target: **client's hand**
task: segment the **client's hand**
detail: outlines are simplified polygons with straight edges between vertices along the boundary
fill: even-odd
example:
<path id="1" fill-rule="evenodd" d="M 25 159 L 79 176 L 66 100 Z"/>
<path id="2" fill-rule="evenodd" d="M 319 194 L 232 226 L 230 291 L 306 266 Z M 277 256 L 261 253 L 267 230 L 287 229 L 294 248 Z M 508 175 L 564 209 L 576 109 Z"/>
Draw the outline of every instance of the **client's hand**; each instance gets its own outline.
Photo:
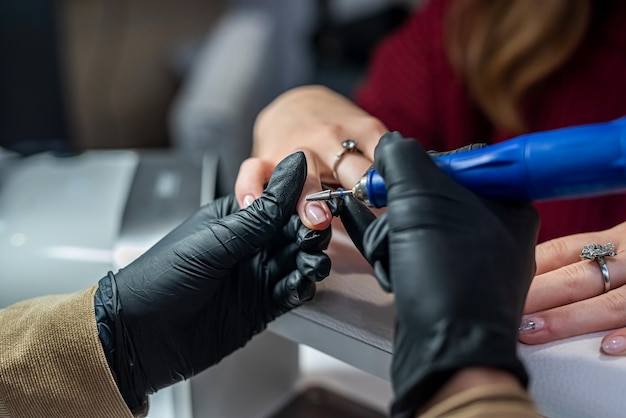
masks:
<path id="1" fill-rule="evenodd" d="M 375 166 L 385 180 L 388 191 L 388 210 L 367 229 L 364 240 L 365 255 L 374 266 L 376 276 L 383 287 L 394 291 L 397 317 L 392 366 L 392 382 L 396 393 L 391 413 L 408 416 L 423 407 L 457 372 L 476 367 L 507 372 L 523 385 L 527 383 L 527 375 L 516 354 L 517 332 L 528 287 L 535 271 L 534 254 L 539 217 L 529 203 L 517 202 L 499 202 L 481 198 L 455 182 L 437 167 L 417 141 L 393 133 L 382 136 L 375 153 Z"/>
<path id="2" fill-rule="evenodd" d="M 243 345 L 275 318 L 314 297 L 316 282 L 326 277 L 330 270 L 330 259 L 323 253 L 330 239 L 330 230 L 313 231 L 303 226 L 294 210 L 306 177 L 306 161 L 303 153 L 294 153 L 278 165 L 261 197 L 241 211 L 234 196 L 222 198 L 202 208 L 130 265 L 101 280 L 95 297 L 99 331 L 104 349 L 121 392 L 131 409 L 140 407 L 148 394 L 203 371 Z"/>
<path id="3" fill-rule="evenodd" d="M 537 275 L 532 282 L 524 310 L 525 314 L 520 330 L 520 341 L 529 344 L 538 344 L 582 334 L 618 328 L 604 336 L 600 347 L 604 353 L 612 355 L 626 355 L 626 327 L 626 306 L 626 254 L 623 250 L 626 246 L 626 222 L 604 231 L 572 235 L 539 244 L 536 249 Z M 612 243 L 616 250 L 616 256 L 604 256 L 607 270 L 604 277 L 598 260 L 580 260 L 581 251 L 586 244 L 603 244 Z M 605 291 L 605 280 L 608 276 L 608 291 Z"/>
<path id="4" fill-rule="evenodd" d="M 276 164 L 287 155 L 295 151 L 303 151 L 306 155 L 308 163 L 308 174 L 296 209 L 306 227 L 318 230 L 329 228 L 332 218 L 329 208 L 322 202 L 306 202 L 304 196 L 322 190 L 322 183 L 350 188 L 355 184 L 372 163 L 374 149 L 381 135 L 387 131 L 386 127 L 377 119 L 370 115 L 342 96 L 322 86 L 305 86 L 290 90 L 277 98 L 260 113 L 255 123 L 254 132 L 253 158 L 246 160 L 241 165 L 235 186 L 235 193 L 242 208 L 260 195 Z M 336 178 L 334 178 L 333 169 L 335 158 L 343 149 L 341 143 L 347 139 L 356 140 L 358 152 L 347 152 L 336 166 Z"/>

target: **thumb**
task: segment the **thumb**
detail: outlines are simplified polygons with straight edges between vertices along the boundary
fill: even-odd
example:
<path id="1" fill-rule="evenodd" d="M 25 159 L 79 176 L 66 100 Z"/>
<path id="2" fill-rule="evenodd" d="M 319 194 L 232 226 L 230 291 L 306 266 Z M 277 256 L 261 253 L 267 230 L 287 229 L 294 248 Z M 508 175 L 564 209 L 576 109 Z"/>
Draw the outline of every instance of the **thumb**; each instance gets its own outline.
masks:
<path id="1" fill-rule="evenodd" d="M 218 240 L 220 248 L 215 248 L 216 253 L 221 254 L 223 262 L 231 261 L 235 263 L 248 257 L 268 242 L 284 227 L 295 210 L 306 176 L 307 169 L 305 155 L 301 151 L 288 156 L 277 165 L 263 194 L 246 208 L 221 219 L 211 227 L 212 232 Z"/>
<path id="2" fill-rule="evenodd" d="M 297 152 L 288 156 L 284 159 L 276 166 L 267 186 L 260 198 L 253 203 L 257 211 L 271 211 L 275 221 L 279 221 L 282 227 L 295 211 L 296 205 L 301 193 L 307 174 L 307 166 L 305 154 L 302 152 Z M 274 213 L 273 210 L 280 210 L 280 213 Z"/>
<path id="3" fill-rule="evenodd" d="M 417 140 L 403 137 L 397 132 L 391 132 L 383 135 L 375 151 L 375 167 L 384 179 L 388 193 L 388 200 L 391 202 L 408 194 L 412 194 L 421 189 L 434 190 L 452 181 L 443 171 L 438 168 Z"/>

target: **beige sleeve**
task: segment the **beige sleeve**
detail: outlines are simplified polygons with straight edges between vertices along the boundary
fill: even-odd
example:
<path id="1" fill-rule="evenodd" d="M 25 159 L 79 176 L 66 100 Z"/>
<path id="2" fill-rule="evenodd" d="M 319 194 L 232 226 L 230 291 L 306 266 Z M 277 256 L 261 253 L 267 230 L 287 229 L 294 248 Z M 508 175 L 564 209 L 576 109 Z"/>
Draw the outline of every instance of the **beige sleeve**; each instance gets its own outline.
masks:
<path id="1" fill-rule="evenodd" d="M 97 334 L 93 297 L 96 285 L 83 291 L 68 295 L 48 296 L 27 300 L 0 310 L 0 417 L 61 417 L 65 418 L 82 417 L 133 417 L 118 390 L 109 368 Z"/>
<path id="2" fill-rule="evenodd" d="M 498 385 L 482 385 L 482 386 L 461 392 L 439 403 L 425 413 L 418 417 L 423 418 L 500 418 L 504 417 L 511 418 L 532 418 L 543 417 L 537 411 L 532 400 L 524 390 L 520 389 L 503 388 Z"/>

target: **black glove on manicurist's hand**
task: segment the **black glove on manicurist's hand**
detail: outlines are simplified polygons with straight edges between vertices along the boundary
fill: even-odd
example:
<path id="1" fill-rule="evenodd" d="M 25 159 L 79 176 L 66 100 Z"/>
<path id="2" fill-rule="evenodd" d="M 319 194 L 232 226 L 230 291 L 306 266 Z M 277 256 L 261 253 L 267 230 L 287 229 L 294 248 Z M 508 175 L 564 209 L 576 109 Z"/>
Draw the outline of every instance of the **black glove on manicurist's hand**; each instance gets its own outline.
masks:
<path id="1" fill-rule="evenodd" d="M 339 216 L 348 234 L 358 250 L 364 255 L 363 240 L 364 235 L 367 228 L 376 217 L 376 215 L 370 211 L 366 205 L 355 198 L 351 195 L 345 195 L 344 197 L 331 200 L 326 202 L 330 208 L 333 216 Z M 433 159 L 439 157 L 473 150 L 482 148 L 487 145 L 483 143 L 475 143 L 452 150 L 442 152 L 431 150 L 426 153 Z M 374 168 L 373 164 L 370 169 Z"/>
<path id="2" fill-rule="evenodd" d="M 538 226 L 538 215 L 530 204 L 523 202 L 506 202 L 483 199 L 454 181 L 436 166 L 417 141 L 403 138 L 396 132 L 384 135 L 375 150 L 375 167 L 385 180 L 388 193 L 388 211 L 368 227 L 364 239 L 365 253 L 383 287 L 391 288 L 395 295 L 397 321 L 391 374 L 395 395 L 392 410 L 393 416 L 411 416 L 435 394 L 456 371 L 473 366 L 503 369 L 515 375 L 523 385 L 527 385 L 527 376 L 516 352 L 517 332 L 527 291 L 535 271 L 534 250 Z"/>
<path id="3" fill-rule="evenodd" d="M 130 265 L 101 280 L 95 296 L 96 312 L 101 340 L 121 392 L 130 408 L 135 410 L 144 403 L 147 395 L 202 371 L 245 344 L 275 318 L 311 299 L 315 291 L 315 283 L 330 274 L 330 259 L 322 252 L 328 247 L 331 230 L 313 231 L 303 226 L 294 210 L 306 177 L 306 160 L 302 152 L 288 157 L 278 165 L 263 195 L 247 208 L 240 210 L 234 196 L 222 198 L 202 208 Z"/>

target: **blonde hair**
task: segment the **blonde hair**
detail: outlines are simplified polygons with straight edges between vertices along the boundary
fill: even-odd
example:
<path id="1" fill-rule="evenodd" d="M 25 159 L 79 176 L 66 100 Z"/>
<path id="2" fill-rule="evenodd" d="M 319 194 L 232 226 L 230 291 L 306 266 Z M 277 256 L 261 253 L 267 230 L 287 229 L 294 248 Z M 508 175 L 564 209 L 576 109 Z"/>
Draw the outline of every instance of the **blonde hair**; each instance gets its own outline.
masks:
<path id="1" fill-rule="evenodd" d="M 519 108 L 520 100 L 528 89 L 560 67 L 576 50 L 588 29 L 591 11 L 591 0 L 459 0 L 453 4 L 447 17 L 445 30 L 447 52 L 452 65 L 461 75 L 467 83 L 470 93 L 478 105 L 494 125 L 513 134 L 523 133 L 528 129 Z"/>

